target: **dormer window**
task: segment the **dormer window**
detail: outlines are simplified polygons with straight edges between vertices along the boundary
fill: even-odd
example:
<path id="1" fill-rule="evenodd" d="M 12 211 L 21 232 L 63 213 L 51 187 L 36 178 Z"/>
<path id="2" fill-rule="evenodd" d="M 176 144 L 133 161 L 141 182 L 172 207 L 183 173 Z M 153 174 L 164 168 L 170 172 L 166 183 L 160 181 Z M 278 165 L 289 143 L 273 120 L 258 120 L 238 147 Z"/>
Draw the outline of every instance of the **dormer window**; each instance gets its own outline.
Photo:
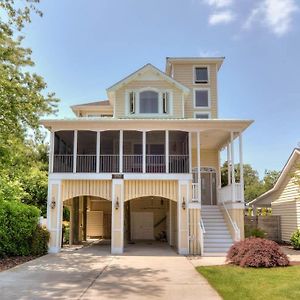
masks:
<path id="1" fill-rule="evenodd" d="M 127 108 L 128 114 L 135 115 L 139 115 L 150 116 L 154 114 L 162 115 L 166 114 L 170 114 L 171 108 L 171 93 L 168 91 L 164 91 L 154 90 L 148 89 L 150 90 L 132 91 L 128 92 L 128 104 Z"/>
<path id="2" fill-rule="evenodd" d="M 208 67 L 195 67 L 194 70 L 194 83 L 199 84 L 204 84 L 208 83 Z"/>
<path id="3" fill-rule="evenodd" d="M 139 93 L 139 104 L 140 110 L 138 111 L 142 114 L 148 114 L 159 113 L 159 93 L 154 91 L 144 91 Z"/>

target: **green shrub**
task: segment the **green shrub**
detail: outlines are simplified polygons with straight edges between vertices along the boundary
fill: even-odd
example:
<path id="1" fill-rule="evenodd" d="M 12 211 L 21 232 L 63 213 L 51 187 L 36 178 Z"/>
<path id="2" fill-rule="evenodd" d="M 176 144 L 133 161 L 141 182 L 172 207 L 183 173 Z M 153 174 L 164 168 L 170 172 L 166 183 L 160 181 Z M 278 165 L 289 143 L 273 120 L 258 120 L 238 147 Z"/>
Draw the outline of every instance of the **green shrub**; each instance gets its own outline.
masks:
<path id="1" fill-rule="evenodd" d="M 8 201 L 2 200 L 0 203 L 0 257 L 6 256 L 29 255 L 31 252 L 31 238 L 37 226 L 40 212 L 36 207 L 27 205 L 16 201 Z"/>
<path id="2" fill-rule="evenodd" d="M 250 228 L 249 226 L 245 226 L 245 237 L 248 238 L 246 237 L 251 237 L 264 238 L 266 233 L 262 229 L 258 228 Z"/>
<path id="3" fill-rule="evenodd" d="M 47 254 L 48 250 L 48 243 L 50 238 L 50 234 L 48 230 L 38 225 L 33 233 L 32 237 L 31 238 L 31 255 L 42 255 Z"/>
<path id="4" fill-rule="evenodd" d="M 64 231 L 63 238 L 63 243 L 65 244 L 69 244 L 70 234 L 70 229 L 69 225 L 64 225 L 63 223 L 63 233 Z"/>
<path id="5" fill-rule="evenodd" d="M 300 229 L 299 229 L 295 231 L 292 235 L 290 240 L 292 245 L 294 249 L 300 250 Z"/>

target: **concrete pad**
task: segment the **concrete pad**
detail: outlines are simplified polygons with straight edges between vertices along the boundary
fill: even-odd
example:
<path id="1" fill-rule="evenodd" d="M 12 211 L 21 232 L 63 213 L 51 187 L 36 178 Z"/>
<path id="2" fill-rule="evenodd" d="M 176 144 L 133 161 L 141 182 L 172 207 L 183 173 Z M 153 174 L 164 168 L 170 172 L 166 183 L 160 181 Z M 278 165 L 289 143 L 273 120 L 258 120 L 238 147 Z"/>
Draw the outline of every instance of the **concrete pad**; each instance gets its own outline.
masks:
<path id="1" fill-rule="evenodd" d="M 208 257 L 194 256 L 190 256 L 186 258 L 190 261 L 192 265 L 196 267 L 199 266 L 209 266 L 222 265 L 226 264 L 226 256 Z"/>
<path id="2" fill-rule="evenodd" d="M 0 300 L 13 299 L 133 299 L 178 299 L 182 300 L 197 299 L 221 299 L 208 283 L 195 269 L 192 263 L 185 257 L 177 255 L 173 249 L 162 243 L 154 243 L 150 245 L 146 243 L 127 245 L 125 254 L 118 256 L 110 256 L 108 246 L 94 245 L 71 252 L 72 251 L 56 254 L 50 254 L 12 269 L 0 273 Z"/>

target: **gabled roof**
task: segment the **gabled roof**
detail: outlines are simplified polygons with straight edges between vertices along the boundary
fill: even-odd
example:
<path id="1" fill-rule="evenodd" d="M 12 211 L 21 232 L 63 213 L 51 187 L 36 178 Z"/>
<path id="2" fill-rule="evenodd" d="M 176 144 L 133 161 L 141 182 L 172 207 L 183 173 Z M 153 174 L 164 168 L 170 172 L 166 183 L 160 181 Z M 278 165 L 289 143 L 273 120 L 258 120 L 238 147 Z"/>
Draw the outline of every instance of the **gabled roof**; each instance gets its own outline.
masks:
<path id="1" fill-rule="evenodd" d="M 295 148 L 291 154 L 288 160 L 284 166 L 273 188 L 266 192 L 250 202 L 249 201 L 249 205 L 258 204 L 258 202 L 271 194 L 279 189 L 281 185 L 284 181 L 286 177 L 289 173 L 290 171 L 297 159 L 300 155 L 300 150 L 299 148 Z"/>
<path id="2" fill-rule="evenodd" d="M 86 103 L 73 105 L 72 108 L 80 107 L 85 106 L 103 106 L 110 105 L 110 104 L 109 100 L 101 100 L 99 101 L 98 101 Z"/>
<path id="3" fill-rule="evenodd" d="M 113 85 L 107 89 L 107 93 L 112 92 L 113 92 L 122 86 L 134 80 L 140 75 L 144 73 L 149 70 L 160 76 L 165 80 L 170 83 L 175 85 L 177 88 L 181 89 L 184 93 L 188 94 L 189 92 L 189 88 L 188 88 L 179 82 L 175 80 L 154 66 L 152 64 L 148 63 L 136 71 L 126 77 Z"/>

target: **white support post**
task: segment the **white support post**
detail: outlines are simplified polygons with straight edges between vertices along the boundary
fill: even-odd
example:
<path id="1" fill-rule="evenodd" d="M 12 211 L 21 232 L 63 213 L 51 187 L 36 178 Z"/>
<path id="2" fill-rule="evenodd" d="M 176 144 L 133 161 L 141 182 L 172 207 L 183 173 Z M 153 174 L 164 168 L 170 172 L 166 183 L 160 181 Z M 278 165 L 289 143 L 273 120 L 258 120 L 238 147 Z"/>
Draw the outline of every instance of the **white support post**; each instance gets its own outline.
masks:
<path id="1" fill-rule="evenodd" d="M 119 173 L 123 173 L 123 130 L 120 130 L 119 145 Z"/>
<path id="2" fill-rule="evenodd" d="M 169 200 L 169 245 L 171 246 L 173 245 L 172 232 L 172 200 Z"/>
<path id="3" fill-rule="evenodd" d="M 201 167 L 200 158 L 201 160 L 200 153 L 200 133 L 198 130 L 197 135 L 197 171 L 198 187 L 198 202 L 201 203 Z"/>
<path id="4" fill-rule="evenodd" d="M 189 150 L 188 148 L 189 154 L 189 173 L 192 174 L 192 134 L 190 131 L 188 134 L 188 144 Z"/>
<path id="5" fill-rule="evenodd" d="M 165 149 L 166 161 L 165 159 L 166 165 L 166 173 L 169 173 L 169 132 L 167 129 L 165 132 Z"/>
<path id="6" fill-rule="evenodd" d="M 50 141 L 49 158 L 49 173 L 53 173 L 54 157 L 54 144 L 55 140 L 54 135 L 56 134 L 52 131 L 51 130 L 50 137 Z"/>
<path id="7" fill-rule="evenodd" d="M 228 143 L 227 146 L 227 169 L 228 181 L 228 185 L 231 185 L 231 162 L 230 147 L 230 143 Z"/>
<path id="8" fill-rule="evenodd" d="M 222 181 L 221 166 L 221 157 L 220 150 L 218 150 L 218 188 L 220 189 L 222 186 Z"/>
<path id="9" fill-rule="evenodd" d="M 143 139 L 142 143 L 143 141 L 142 148 L 142 165 L 143 173 L 146 173 L 146 131 L 143 131 Z"/>
<path id="10" fill-rule="evenodd" d="M 239 136 L 239 152 L 240 168 L 240 181 L 242 197 L 242 202 L 244 202 L 244 177 L 243 160 L 243 148 L 242 133 L 240 133 Z"/>
<path id="11" fill-rule="evenodd" d="M 100 133 L 101 135 L 100 131 L 97 131 L 96 144 L 96 173 L 99 173 L 100 167 Z"/>
<path id="12" fill-rule="evenodd" d="M 77 147 L 78 131 L 76 130 L 74 130 L 74 139 L 73 154 L 73 173 L 76 173 L 77 161 Z"/>
<path id="13" fill-rule="evenodd" d="M 234 152 L 234 132 L 231 132 L 231 149 L 231 169 L 232 191 L 232 201 L 235 202 L 236 195 L 235 190 L 236 189 L 235 184 L 235 169 Z"/>

